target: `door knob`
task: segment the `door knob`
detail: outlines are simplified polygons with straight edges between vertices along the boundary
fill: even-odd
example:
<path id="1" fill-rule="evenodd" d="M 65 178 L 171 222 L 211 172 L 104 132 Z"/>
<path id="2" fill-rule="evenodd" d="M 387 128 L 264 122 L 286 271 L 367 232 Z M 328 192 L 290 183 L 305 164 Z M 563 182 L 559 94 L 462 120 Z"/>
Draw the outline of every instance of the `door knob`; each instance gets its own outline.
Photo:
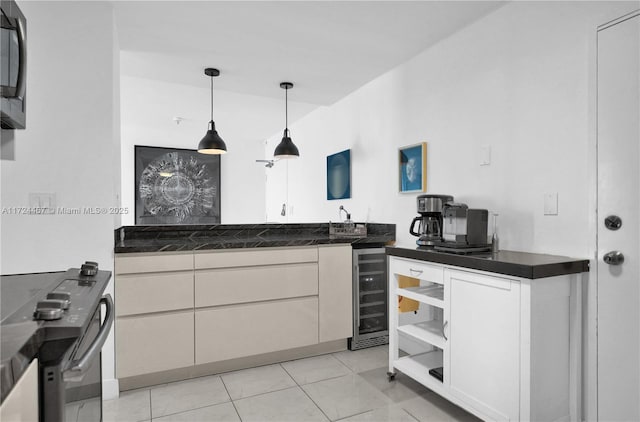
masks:
<path id="1" fill-rule="evenodd" d="M 610 265 L 621 265 L 624 261 L 624 255 L 619 251 L 613 251 L 606 253 L 603 258 L 605 263 L 609 264 Z"/>
<path id="2" fill-rule="evenodd" d="M 606 216 L 604 223 L 606 228 L 613 231 L 617 230 L 621 227 L 622 223 L 622 221 L 620 217 L 616 215 L 611 215 L 607 217 Z"/>

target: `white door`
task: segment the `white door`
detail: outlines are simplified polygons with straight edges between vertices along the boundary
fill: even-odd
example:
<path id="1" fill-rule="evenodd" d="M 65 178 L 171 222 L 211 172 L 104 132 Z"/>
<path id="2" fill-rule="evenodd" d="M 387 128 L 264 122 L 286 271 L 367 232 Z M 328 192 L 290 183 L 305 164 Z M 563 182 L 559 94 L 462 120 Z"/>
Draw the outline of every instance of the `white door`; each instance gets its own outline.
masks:
<path id="1" fill-rule="evenodd" d="M 640 226 L 639 222 L 640 204 L 640 16 L 636 13 L 598 30 L 598 98 L 597 102 L 598 200 L 597 222 L 598 226 L 597 298 L 598 308 L 597 343 L 598 420 L 603 421 L 623 420 L 640 421 L 640 275 L 639 271 L 640 251 Z"/>

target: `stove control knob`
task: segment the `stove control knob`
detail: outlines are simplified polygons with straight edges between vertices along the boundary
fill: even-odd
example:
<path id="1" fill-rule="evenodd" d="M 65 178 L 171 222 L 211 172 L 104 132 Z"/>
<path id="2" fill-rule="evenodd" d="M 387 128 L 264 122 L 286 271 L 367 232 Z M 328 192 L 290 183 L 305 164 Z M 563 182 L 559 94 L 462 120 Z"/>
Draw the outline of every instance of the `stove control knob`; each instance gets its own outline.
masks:
<path id="1" fill-rule="evenodd" d="M 62 302 L 63 309 L 65 310 L 69 309 L 69 308 L 71 301 L 71 297 L 70 293 L 66 292 L 50 292 L 52 293 L 48 293 L 46 299 L 50 299 L 59 300 Z"/>
<path id="2" fill-rule="evenodd" d="M 43 320 L 47 321 L 56 320 L 62 318 L 64 310 L 64 302 L 60 300 L 54 299 L 46 299 L 38 302 L 34 313 L 34 318 L 37 320 Z"/>
<path id="3" fill-rule="evenodd" d="M 94 276 L 96 275 L 98 271 L 98 267 L 97 263 L 87 261 L 86 263 L 81 266 L 81 272 L 80 270 L 81 275 L 86 276 Z"/>

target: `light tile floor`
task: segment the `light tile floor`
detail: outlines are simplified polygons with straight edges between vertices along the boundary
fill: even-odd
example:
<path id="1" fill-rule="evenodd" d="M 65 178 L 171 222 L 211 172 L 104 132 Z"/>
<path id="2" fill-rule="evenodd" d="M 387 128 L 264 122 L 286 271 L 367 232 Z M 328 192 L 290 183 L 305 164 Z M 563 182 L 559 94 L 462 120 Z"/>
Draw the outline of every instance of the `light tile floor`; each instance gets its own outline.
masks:
<path id="1" fill-rule="evenodd" d="M 121 393 L 119 399 L 104 401 L 104 422 L 175 421 L 194 422 L 207 421 L 260 422 L 264 421 L 291 422 L 319 421 L 372 422 L 480 421 L 472 415 L 447 401 L 400 372 L 392 382 L 387 381 L 388 346 L 381 346 L 357 351 L 346 351 L 303 359 L 150 387 Z"/>

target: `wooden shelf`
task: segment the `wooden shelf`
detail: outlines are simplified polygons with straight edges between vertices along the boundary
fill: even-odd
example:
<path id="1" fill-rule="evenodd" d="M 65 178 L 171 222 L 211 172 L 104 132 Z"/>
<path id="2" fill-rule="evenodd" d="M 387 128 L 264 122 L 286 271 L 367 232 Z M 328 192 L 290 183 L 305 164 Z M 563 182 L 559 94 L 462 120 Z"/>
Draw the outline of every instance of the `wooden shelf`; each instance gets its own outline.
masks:
<path id="1" fill-rule="evenodd" d="M 375 301 L 377 302 L 361 303 L 360 305 L 360 309 L 364 308 L 376 306 L 385 305 L 385 302 L 383 301 Z"/>
<path id="2" fill-rule="evenodd" d="M 444 350 L 445 340 L 442 334 L 442 321 L 436 320 L 398 326 L 397 330 L 407 335 L 420 341 L 428 343 Z"/>
<path id="3" fill-rule="evenodd" d="M 367 319 L 370 318 L 376 318 L 385 316 L 385 313 L 383 312 L 376 312 L 378 313 L 365 314 L 361 314 L 359 318 L 361 320 Z"/>
<path id="4" fill-rule="evenodd" d="M 385 259 L 363 259 L 358 261 L 358 264 L 371 264 L 378 263 L 383 264 L 386 262 Z"/>
<path id="5" fill-rule="evenodd" d="M 384 274 L 384 270 L 374 270 L 372 271 L 361 271 L 357 274 L 359 274 L 359 276 L 376 275 L 380 275 Z"/>
<path id="6" fill-rule="evenodd" d="M 444 286 L 440 285 L 432 285 L 428 286 L 423 286 L 400 288 L 396 288 L 396 295 L 402 296 L 424 303 L 444 309 Z"/>
<path id="7" fill-rule="evenodd" d="M 385 293 L 384 289 L 379 289 L 377 290 L 362 291 L 359 293 L 361 297 L 362 296 L 374 294 L 380 294 Z"/>

